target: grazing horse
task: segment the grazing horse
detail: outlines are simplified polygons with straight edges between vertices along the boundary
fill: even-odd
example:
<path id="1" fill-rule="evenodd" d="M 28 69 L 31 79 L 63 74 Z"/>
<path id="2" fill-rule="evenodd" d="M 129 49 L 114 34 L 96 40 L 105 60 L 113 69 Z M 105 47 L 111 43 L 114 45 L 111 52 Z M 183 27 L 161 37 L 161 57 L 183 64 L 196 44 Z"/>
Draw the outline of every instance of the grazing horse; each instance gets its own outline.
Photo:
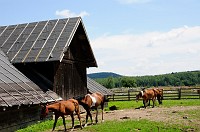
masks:
<path id="1" fill-rule="evenodd" d="M 61 116 L 63 120 L 63 124 L 66 132 L 65 116 L 66 115 L 70 115 L 72 120 L 72 132 L 74 128 L 74 110 L 78 116 L 78 120 L 79 118 L 81 129 L 82 127 L 81 119 L 80 117 L 79 104 L 77 100 L 73 99 L 69 99 L 69 100 L 57 102 L 49 105 L 41 105 L 42 108 L 41 111 L 40 119 L 42 119 L 48 115 L 49 111 L 54 112 L 55 116 L 55 119 L 52 131 L 55 129 L 56 124 L 59 117 Z"/>
<path id="2" fill-rule="evenodd" d="M 154 88 L 155 93 L 158 101 L 160 105 L 161 103 L 162 105 L 163 95 L 163 89 L 158 88 Z"/>
<path id="3" fill-rule="evenodd" d="M 75 98 L 78 100 L 79 104 L 83 106 L 87 113 L 86 116 L 86 122 L 85 126 L 87 126 L 88 117 L 89 115 L 92 123 L 93 124 L 92 116 L 90 111 L 92 110 L 90 109 L 95 109 L 96 111 L 96 124 L 98 121 L 98 106 L 101 106 L 102 112 L 102 122 L 104 121 L 103 118 L 104 103 L 106 99 L 107 98 L 100 93 L 98 92 L 91 94 L 84 95 L 86 96 Z"/>
<path id="4" fill-rule="evenodd" d="M 147 107 L 149 99 L 150 100 L 152 100 L 153 104 L 153 105 L 152 109 L 155 105 L 156 96 L 157 96 L 154 89 L 145 89 L 147 90 L 143 90 L 138 93 L 138 95 L 136 95 L 136 100 L 138 103 L 139 98 L 143 98 L 143 102 L 145 109 Z"/>

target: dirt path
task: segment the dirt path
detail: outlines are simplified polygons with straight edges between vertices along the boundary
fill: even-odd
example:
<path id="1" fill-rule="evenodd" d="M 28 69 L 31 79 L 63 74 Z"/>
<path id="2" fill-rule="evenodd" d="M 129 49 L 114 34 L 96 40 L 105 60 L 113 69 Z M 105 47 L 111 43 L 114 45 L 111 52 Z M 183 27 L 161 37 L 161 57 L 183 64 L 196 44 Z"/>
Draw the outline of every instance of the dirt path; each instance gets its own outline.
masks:
<path id="1" fill-rule="evenodd" d="M 183 124 L 189 126 L 200 126 L 200 118 L 196 117 L 194 118 L 192 117 L 196 115 L 189 115 L 186 113 L 184 113 L 185 111 L 190 110 L 200 110 L 200 106 L 185 106 L 183 107 L 180 106 L 176 107 L 172 107 L 168 108 L 162 107 L 151 108 L 143 109 L 145 108 L 137 109 L 131 109 L 119 110 L 104 112 L 104 120 L 119 120 L 134 119 L 138 120 L 143 119 L 147 119 L 153 121 L 159 121 L 164 122 L 168 124 Z M 85 114 L 83 114 L 81 115 L 83 123 L 84 125 L 85 118 Z M 57 131 L 63 130 L 64 129 L 62 125 L 61 127 L 57 128 L 56 126 Z M 101 121 L 101 112 L 99 112 L 99 117 L 98 115 L 99 121 L 100 123 Z M 95 114 L 93 111 L 93 119 L 95 119 Z M 67 128 L 68 128 L 72 125 L 68 123 Z M 79 131 L 81 129 L 78 128 L 79 130 L 74 129 L 76 130 L 73 131 Z M 68 119 L 70 118 L 68 117 L 67 117 Z M 89 122 L 90 124 L 90 119 Z"/>
<path id="2" fill-rule="evenodd" d="M 174 107 L 166 108 L 162 107 L 142 109 L 134 109 L 118 110 L 109 112 L 105 114 L 104 113 L 105 120 L 116 120 L 131 119 L 136 119 L 138 120 L 143 119 L 147 119 L 153 121 L 160 121 L 168 123 L 177 124 L 181 123 L 182 124 L 193 124 L 195 123 L 200 126 L 200 117 L 198 121 L 196 119 L 193 120 L 189 115 L 185 114 L 184 115 L 184 111 L 191 110 L 200 110 L 200 106 L 190 106 L 188 107 Z M 178 113 L 183 112 L 183 115 Z M 198 122 L 195 122 L 193 121 L 197 121 Z"/>

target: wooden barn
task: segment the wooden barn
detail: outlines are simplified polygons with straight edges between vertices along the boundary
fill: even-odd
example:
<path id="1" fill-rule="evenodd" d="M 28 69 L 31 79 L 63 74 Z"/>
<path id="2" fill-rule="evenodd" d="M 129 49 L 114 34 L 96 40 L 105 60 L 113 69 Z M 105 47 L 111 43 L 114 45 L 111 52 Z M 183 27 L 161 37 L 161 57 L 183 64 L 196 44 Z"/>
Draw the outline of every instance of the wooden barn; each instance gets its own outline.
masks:
<path id="1" fill-rule="evenodd" d="M 86 69 L 89 67 L 98 67 L 86 33 L 82 20 L 79 16 L 74 18 L 70 18 L 51 20 L 7 26 L 0 26 L 0 45 L 2 50 L 6 55 L 11 63 L 19 70 L 24 74 L 42 89 L 49 89 L 55 92 L 64 99 L 67 99 L 76 96 L 85 95 L 87 92 L 87 73 Z"/>
<path id="2" fill-rule="evenodd" d="M 13 131 L 26 126 L 33 123 L 37 122 L 39 119 L 39 113 L 40 108 L 39 104 L 44 103 L 61 100 L 62 98 L 60 97 L 54 92 L 48 89 L 41 89 L 12 65 L 9 61 L 7 57 L 1 49 L 0 50 L 0 118 L 0 131 L 3 132 Z"/>
<path id="3" fill-rule="evenodd" d="M 5 26 L 0 26 L 0 104 L 0 131 L 12 131 L 31 123 L 39 120 L 39 103 L 45 103 L 87 94 L 88 91 L 87 86 L 87 68 L 92 67 L 97 67 L 97 64 L 93 54 L 81 17 L 72 18 L 60 19 L 36 22 Z"/>

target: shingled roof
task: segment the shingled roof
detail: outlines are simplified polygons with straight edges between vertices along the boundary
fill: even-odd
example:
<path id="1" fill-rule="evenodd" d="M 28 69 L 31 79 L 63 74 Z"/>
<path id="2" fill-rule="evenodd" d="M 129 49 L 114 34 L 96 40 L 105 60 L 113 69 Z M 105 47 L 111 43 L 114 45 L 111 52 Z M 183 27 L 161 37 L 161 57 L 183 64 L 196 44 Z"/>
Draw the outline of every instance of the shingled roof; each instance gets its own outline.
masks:
<path id="1" fill-rule="evenodd" d="M 90 93 L 99 92 L 104 95 L 113 95 L 113 92 L 112 92 L 108 89 L 95 81 L 92 79 L 88 77 L 87 78 L 87 87 Z"/>
<path id="2" fill-rule="evenodd" d="M 86 34 L 84 26 L 80 17 L 76 17 L 74 18 L 69 18 L 52 20 L 36 22 L 15 25 L 5 26 L 1 26 L 0 29 L 0 46 L 1 48 L 8 57 L 11 63 L 17 63 L 36 62 L 57 61 L 61 62 L 64 56 L 64 55 L 68 48 L 72 40 L 77 29 L 80 29 L 82 34 L 79 35 L 80 40 L 81 38 L 86 40 L 89 46 L 91 55 L 90 56 L 90 61 L 93 60 L 91 64 L 91 61 L 89 66 L 97 66 L 96 62 Z"/>
<path id="3" fill-rule="evenodd" d="M 44 91 L 43 91 L 35 84 L 31 81 L 24 75 L 13 66 L 9 61 L 7 57 L 1 49 L 0 50 L 0 106 L 8 107 L 9 106 L 17 106 L 35 104 L 44 103 L 54 101 L 61 100 L 61 99 L 57 94 L 50 90 Z"/>

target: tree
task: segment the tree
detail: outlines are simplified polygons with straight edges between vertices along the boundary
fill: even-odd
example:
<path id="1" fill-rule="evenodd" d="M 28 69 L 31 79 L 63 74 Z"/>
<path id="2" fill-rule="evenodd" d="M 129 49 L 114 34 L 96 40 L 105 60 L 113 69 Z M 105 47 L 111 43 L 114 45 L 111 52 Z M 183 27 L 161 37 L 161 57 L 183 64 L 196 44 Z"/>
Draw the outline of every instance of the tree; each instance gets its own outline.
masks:
<path id="1" fill-rule="evenodd" d="M 121 84 L 123 87 L 136 87 L 137 86 L 136 83 L 135 79 L 134 79 L 130 77 L 124 77 L 123 79 L 122 77 Z"/>
<path id="2" fill-rule="evenodd" d="M 109 88 L 114 88 L 114 82 L 113 77 L 108 77 L 106 84 L 106 87 Z"/>

